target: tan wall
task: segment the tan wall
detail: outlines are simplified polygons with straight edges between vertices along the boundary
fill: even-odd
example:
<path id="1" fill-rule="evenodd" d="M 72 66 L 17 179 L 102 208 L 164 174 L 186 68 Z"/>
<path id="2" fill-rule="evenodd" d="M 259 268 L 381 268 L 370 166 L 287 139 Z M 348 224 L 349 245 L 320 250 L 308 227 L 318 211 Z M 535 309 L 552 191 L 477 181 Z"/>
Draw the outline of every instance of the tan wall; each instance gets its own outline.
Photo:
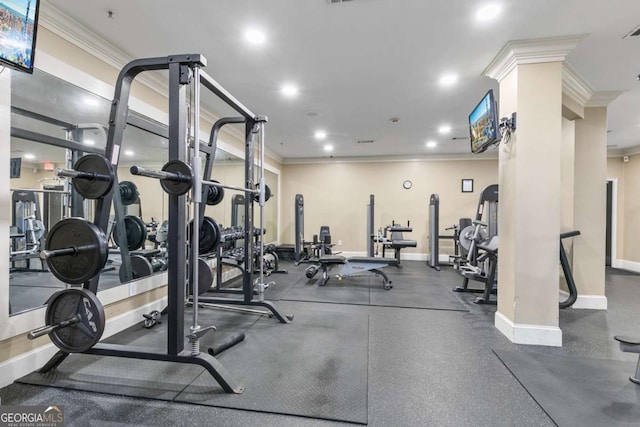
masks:
<path id="1" fill-rule="evenodd" d="M 297 193 L 304 195 L 305 239 L 310 241 L 313 234 L 317 234 L 321 225 L 330 225 L 333 243 L 343 241 L 339 250 L 365 252 L 367 247 L 366 229 L 367 225 L 367 207 L 370 193 L 375 195 L 375 229 L 391 224 L 392 220 L 402 224 L 410 222 L 414 232 L 404 234 L 406 239 L 418 240 L 418 247 L 403 249 L 404 253 L 428 253 L 428 214 L 429 198 L 431 194 L 438 193 L 440 198 L 440 235 L 452 234 L 444 229 L 458 223 L 459 217 L 474 217 L 480 193 L 486 186 L 497 183 L 498 173 L 498 160 L 454 160 L 448 161 L 422 161 L 298 164 L 284 166 L 282 176 L 281 242 L 294 243 L 294 198 Z M 461 193 L 461 179 L 474 179 L 474 193 Z M 412 181 L 413 187 L 408 190 L 403 189 L 402 182 L 407 179 Z M 442 254 L 447 252 L 443 242 Z"/>
<path id="2" fill-rule="evenodd" d="M 624 214 L 625 188 L 626 190 L 624 175 L 624 165 L 622 157 L 611 157 L 607 159 L 607 179 L 617 179 L 618 192 L 617 197 L 618 201 L 617 218 L 616 249 L 616 257 L 619 259 L 624 259 L 624 243 L 626 240 Z"/>
<path id="3" fill-rule="evenodd" d="M 640 243 L 638 239 L 640 235 L 640 193 L 636 184 L 640 182 L 640 155 L 629 156 L 629 161 L 623 164 L 623 173 L 625 184 L 624 199 L 621 205 L 623 212 L 624 235 L 628 237 L 624 239 L 622 257 L 618 255 L 619 258 L 634 262 L 640 262 Z"/>

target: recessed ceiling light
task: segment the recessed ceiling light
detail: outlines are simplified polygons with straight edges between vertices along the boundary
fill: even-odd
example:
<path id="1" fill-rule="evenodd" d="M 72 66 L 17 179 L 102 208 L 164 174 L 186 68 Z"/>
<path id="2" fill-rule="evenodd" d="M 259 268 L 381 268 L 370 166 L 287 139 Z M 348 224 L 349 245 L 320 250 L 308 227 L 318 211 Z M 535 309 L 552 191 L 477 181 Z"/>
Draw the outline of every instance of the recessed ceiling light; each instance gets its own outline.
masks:
<path id="1" fill-rule="evenodd" d="M 83 142 L 84 145 L 90 146 L 94 146 L 95 144 L 95 140 L 89 139 L 85 139 Z"/>
<path id="2" fill-rule="evenodd" d="M 476 20 L 480 22 L 485 22 L 493 19 L 497 17 L 500 13 L 502 8 L 499 4 L 492 3 L 494 4 L 489 4 L 484 6 L 477 10 L 476 15 Z"/>
<path id="3" fill-rule="evenodd" d="M 447 125 L 443 125 L 438 128 L 438 132 L 442 134 L 446 134 L 452 131 L 451 126 Z"/>
<path id="4" fill-rule="evenodd" d="M 25 153 L 24 156 L 24 158 L 28 160 L 32 160 L 35 159 L 35 155 L 30 153 Z"/>
<path id="5" fill-rule="evenodd" d="M 281 93 L 285 96 L 291 98 L 295 97 L 298 93 L 298 88 L 294 84 L 288 83 L 284 84 L 281 88 Z"/>
<path id="6" fill-rule="evenodd" d="M 446 74 L 441 77 L 439 81 L 441 85 L 446 86 L 450 86 L 456 83 L 458 79 L 458 76 L 454 74 Z"/>
<path id="7" fill-rule="evenodd" d="M 325 131 L 321 130 L 318 130 L 314 133 L 314 137 L 319 140 L 323 140 L 327 137 L 327 133 Z"/>
<path id="8" fill-rule="evenodd" d="M 264 44 L 266 40 L 266 36 L 265 33 L 257 29 L 248 29 L 247 31 L 246 29 L 244 36 L 246 41 L 254 45 L 260 45 Z"/>
<path id="9" fill-rule="evenodd" d="M 324 144 L 324 151 L 328 152 L 332 152 L 334 147 L 330 144 L 326 144 L 325 146 Z"/>
<path id="10" fill-rule="evenodd" d="M 125 150 L 124 153 L 126 156 L 132 156 L 134 155 L 134 151 L 130 150 Z"/>
<path id="11" fill-rule="evenodd" d="M 437 142 L 435 141 L 429 141 L 426 143 L 426 147 L 429 148 L 435 148 L 437 146 Z"/>

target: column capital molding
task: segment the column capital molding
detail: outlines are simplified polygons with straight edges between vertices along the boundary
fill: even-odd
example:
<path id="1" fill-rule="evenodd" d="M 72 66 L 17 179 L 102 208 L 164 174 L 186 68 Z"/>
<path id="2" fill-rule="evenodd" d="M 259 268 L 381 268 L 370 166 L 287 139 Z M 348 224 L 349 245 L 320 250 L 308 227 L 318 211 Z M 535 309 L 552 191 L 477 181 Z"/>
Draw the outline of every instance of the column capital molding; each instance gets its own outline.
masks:
<path id="1" fill-rule="evenodd" d="M 500 81 L 513 70 L 516 66 L 524 64 L 544 63 L 551 62 L 563 62 L 568 54 L 583 40 L 588 36 L 586 34 L 578 35 L 554 37 L 509 41 L 505 45 L 485 69 L 482 74 L 494 79 Z"/>

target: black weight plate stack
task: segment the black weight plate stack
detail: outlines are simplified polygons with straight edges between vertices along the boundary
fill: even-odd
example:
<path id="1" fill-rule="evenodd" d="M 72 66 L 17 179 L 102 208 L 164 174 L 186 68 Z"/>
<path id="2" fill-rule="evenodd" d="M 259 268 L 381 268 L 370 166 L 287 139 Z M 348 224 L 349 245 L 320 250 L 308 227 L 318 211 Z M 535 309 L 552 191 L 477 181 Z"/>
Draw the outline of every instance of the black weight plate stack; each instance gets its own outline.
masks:
<path id="1" fill-rule="evenodd" d="M 74 189 L 83 197 L 89 199 L 97 199 L 105 196 L 112 188 L 114 180 L 114 175 L 112 165 L 104 156 L 96 154 L 87 154 L 80 158 L 74 165 L 74 170 L 81 172 L 92 173 L 109 177 L 109 179 L 90 179 L 74 178 L 72 181 Z"/>
<path id="2" fill-rule="evenodd" d="M 131 251 L 136 250 L 143 247 L 147 237 L 146 225 L 142 219 L 133 215 L 127 215 L 124 219 L 125 230 L 128 250 Z M 114 227 L 113 232 L 114 241 L 120 248 L 121 243 L 118 239 L 117 227 Z"/>
<path id="3" fill-rule="evenodd" d="M 217 205 L 223 201 L 224 197 L 224 188 L 215 186 L 206 186 L 206 205 Z M 213 180 L 212 182 L 218 183 L 218 181 Z"/>
<path id="4" fill-rule="evenodd" d="M 198 258 L 198 295 L 201 295 L 205 293 L 210 289 L 213 284 L 214 279 L 212 270 L 206 260 L 202 258 Z"/>
<path id="5" fill-rule="evenodd" d="M 121 181 L 118 185 L 122 204 L 126 206 L 133 204 L 138 200 L 138 191 L 137 186 L 133 182 L 129 181 Z"/>
<path id="6" fill-rule="evenodd" d="M 271 191 L 269 186 L 267 185 L 265 185 L 265 204 L 271 197 Z M 259 193 L 254 193 L 253 197 L 255 202 L 259 202 Z M 256 190 L 260 191 L 260 185 L 258 184 L 256 184 Z"/>
<path id="7" fill-rule="evenodd" d="M 68 353 L 81 353 L 91 348 L 99 342 L 104 330 L 106 319 L 102 305 L 94 293 L 83 288 L 71 288 L 57 292 L 47 302 L 47 308 L 45 317 L 47 325 L 55 325 L 72 318 L 76 317 L 77 321 L 73 324 L 56 330 L 49 334 L 51 340 L 60 349 Z"/>
<path id="8" fill-rule="evenodd" d="M 107 261 L 108 253 L 108 245 L 106 236 L 98 226 L 82 218 L 67 218 L 56 223 L 49 232 L 45 244 L 45 250 L 52 250 L 83 246 L 89 248 L 71 255 L 55 256 L 47 258 L 47 263 L 51 272 L 61 281 L 71 284 L 81 284 L 99 274 Z"/>

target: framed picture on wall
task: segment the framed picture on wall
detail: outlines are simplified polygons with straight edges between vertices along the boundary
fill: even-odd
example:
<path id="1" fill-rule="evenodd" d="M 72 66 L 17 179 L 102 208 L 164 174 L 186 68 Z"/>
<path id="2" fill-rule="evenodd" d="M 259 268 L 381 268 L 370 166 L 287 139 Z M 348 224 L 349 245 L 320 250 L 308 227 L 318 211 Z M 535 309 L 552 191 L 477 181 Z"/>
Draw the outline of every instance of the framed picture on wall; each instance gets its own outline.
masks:
<path id="1" fill-rule="evenodd" d="M 463 193 L 469 192 L 473 192 L 473 179 L 462 179 L 461 184 L 461 189 Z"/>

